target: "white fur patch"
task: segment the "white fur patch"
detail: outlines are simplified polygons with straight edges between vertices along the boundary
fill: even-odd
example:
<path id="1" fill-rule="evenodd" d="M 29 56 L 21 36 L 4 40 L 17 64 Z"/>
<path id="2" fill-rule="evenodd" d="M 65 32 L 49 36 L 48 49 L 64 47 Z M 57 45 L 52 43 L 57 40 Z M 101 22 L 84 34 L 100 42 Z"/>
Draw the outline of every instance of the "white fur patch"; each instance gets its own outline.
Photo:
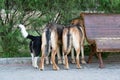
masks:
<path id="1" fill-rule="evenodd" d="M 25 39 L 28 35 L 28 34 L 26 30 L 24 25 L 21 24 L 18 26 L 21 30 L 22 35 Z"/>
<path id="2" fill-rule="evenodd" d="M 38 66 L 37 62 L 39 57 L 35 57 L 34 60 L 35 65 L 33 66 L 36 68 L 38 68 Z"/>

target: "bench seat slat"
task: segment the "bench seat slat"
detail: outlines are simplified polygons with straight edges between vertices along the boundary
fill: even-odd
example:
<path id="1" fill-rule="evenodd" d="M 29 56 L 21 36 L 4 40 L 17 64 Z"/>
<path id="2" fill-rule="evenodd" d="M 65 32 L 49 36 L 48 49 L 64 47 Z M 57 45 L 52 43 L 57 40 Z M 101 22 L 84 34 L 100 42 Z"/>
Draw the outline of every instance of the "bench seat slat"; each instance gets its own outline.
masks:
<path id="1" fill-rule="evenodd" d="M 94 42 L 96 42 L 97 50 L 97 52 L 120 52 L 120 39 L 98 39 Z"/>

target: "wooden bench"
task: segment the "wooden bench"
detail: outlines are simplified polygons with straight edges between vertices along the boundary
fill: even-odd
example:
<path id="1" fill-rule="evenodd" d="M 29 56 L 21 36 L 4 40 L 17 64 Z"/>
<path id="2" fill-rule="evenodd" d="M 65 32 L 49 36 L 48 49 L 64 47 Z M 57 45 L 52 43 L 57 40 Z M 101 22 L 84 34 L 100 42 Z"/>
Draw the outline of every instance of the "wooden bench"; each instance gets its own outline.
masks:
<path id="1" fill-rule="evenodd" d="M 81 13 L 81 16 L 83 19 L 85 30 L 85 32 L 86 38 L 88 42 L 91 46 L 91 51 L 90 55 L 88 59 L 88 63 L 91 63 L 93 55 L 96 53 L 98 57 L 99 61 L 99 67 L 102 68 L 104 67 L 103 61 L 101 55 L 102 52 L 120 52 L 120 14 L 111 14 L 95 13 Z"/>

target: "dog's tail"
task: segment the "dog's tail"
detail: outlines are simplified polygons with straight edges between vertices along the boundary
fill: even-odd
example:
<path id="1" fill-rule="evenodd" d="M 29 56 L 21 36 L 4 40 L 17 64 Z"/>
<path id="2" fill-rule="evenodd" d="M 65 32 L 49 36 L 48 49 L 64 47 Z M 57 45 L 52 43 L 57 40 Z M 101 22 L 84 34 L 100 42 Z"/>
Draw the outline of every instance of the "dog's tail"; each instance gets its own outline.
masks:
<path id="1" fill-rule="evenodd" d="M 47 28 L 45 33 L 46 33 L 45 37 L 46 35 L 46 42 L 45 51 L 46 55 L 49 55 L 50 49 L 50 42 L 51 32 L 49 28 Z"/>
<path id="2" fill-rule="evenodd" d="M 28 33 L 26 30 L 25 26 L 21 24 L 17 26 L 20 28 L 20 29 L 23 37 L 26 38 L 30 39 L 30 40 L 34 41 L 35 37 L 29 34 Z"/>
<path id="3" fill-rule="evenodd" d="M 66 55 L 70 52 L 71 44 L 71 38 L 70 27 L 66 27 L 65 29 L 64 27 L 63 36 L 63 40 L 62 38 L 63 42 L 63 45 L 64 47 L 63 46 L 64 50 L 63 48 L 64 54 L 65 55 Z"/>
<path id="4" fill-rule="evenodd" d="M 83 28 L 82 29 L 81 25 L 77 25 L 76 27 L 77 27 L 80 33 L 80 35 L 81 35 L 83 40 L 86 38 L 83 36 L 85 36 Z"/>
<path id="5" fill-rule="evenodd" d="M 67 38 L 67 51 L 69 49 L 70 45 L 70 28 L 68 26 Z"/>

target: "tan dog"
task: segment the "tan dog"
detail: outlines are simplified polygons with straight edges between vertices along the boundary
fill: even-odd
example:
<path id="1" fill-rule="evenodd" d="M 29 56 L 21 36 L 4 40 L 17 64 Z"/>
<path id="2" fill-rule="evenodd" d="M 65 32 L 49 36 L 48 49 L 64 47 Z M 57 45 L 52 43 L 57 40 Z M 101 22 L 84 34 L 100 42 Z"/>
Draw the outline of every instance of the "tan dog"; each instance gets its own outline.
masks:
<path id="1" fill-rule="evenodd" d="M 73 25 L 80 26 L 83 31 L 84 39 L 85 42 L 85 31 L 84 26 L 83 19 L 79 17 L 79 18 L 72 19 L 70 23 Z M 86 64 L 85 57 L 84 58 L 84 53 L 82 53 L 81 55 L 82 59 L 81 57 L 81 62 L 82 64 Z M 71 58 L 72 56 L 72 60 L 73 64 L 75 60 L 74 59 L 74 52 L 70 53 L 72 54 Z M 72 49 L 72 51 L 73 51 L 73 50 Z"/>
<path id="2" fill-rule="evenodd" d="M 50 51 L 51 53 L 51 60 L 53 65 L 53 69 L 55 70 L 59 70 L 59 68 L 56 63 L 55 60 L 55 56 L 59 48 L 59 44 L 61 43 L 62 39 L 62 34 L 63 28 L 64 26 L 56 24 L 57 23 L 48 23 L 45 28 L 43 33 L 42 34 L 42 47 L 41 45 L 42 55 L 40 61 L 39 69 L 42 70 L 44 69 L 44 58 L 49 55 Z"/>
<path id="3" fill-rule="evenodd" d="M 69 69 L 68 59 L 67 56 L 70 52 L 72 48 L 74 48 L 76 52 L 76 60 L 77 68 L 81 68 L 79 61 L 80 50 L 82 54 L 84 54 L 83 44 L 84 46 L 83 41 L 84 43 L 84 36 L 83 29 L 79 26 L 69 26 L 65 28 L 64 27 L 63 33 L 63 37 L 62 35 L 63 39 L 62 37 L 63 47 L 63 51 L 65 58 L 65 68 L 68 69 Z M 81 56 L 85 57 L 83 55 Z"/>

